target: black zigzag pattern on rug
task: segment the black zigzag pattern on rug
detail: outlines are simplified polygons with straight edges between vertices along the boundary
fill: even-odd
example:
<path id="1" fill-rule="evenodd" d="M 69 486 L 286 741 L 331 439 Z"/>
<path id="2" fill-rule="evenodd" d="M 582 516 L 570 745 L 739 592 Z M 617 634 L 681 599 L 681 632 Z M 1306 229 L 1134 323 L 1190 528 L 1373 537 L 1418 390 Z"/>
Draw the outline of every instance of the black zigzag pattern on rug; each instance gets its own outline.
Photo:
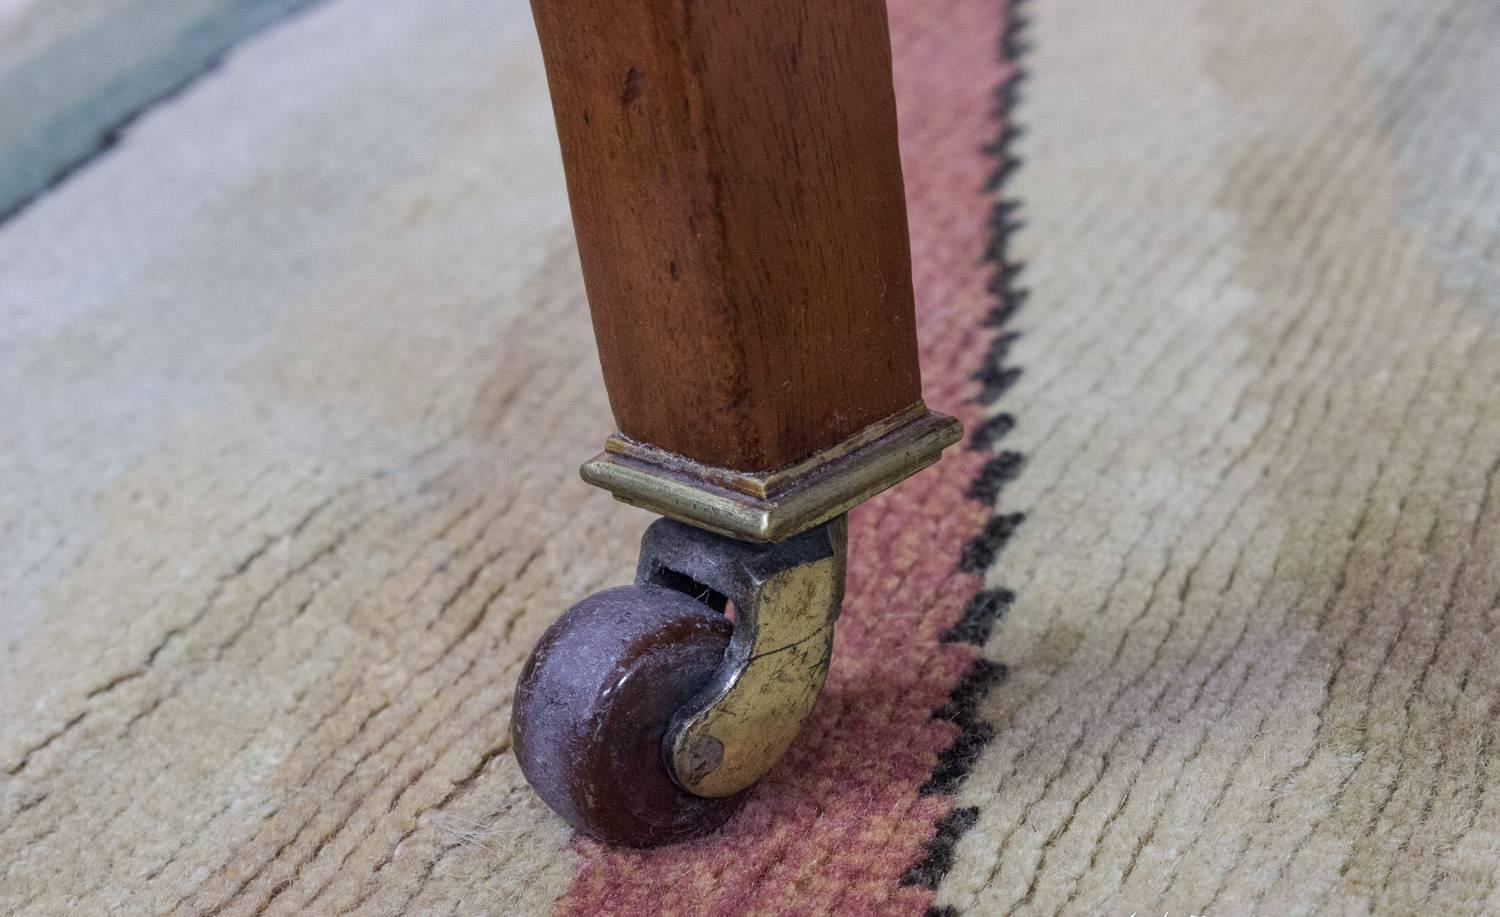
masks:
<path id="1" fill-rule="evenodd" d="M 985 260 L 992 267 L 986 290 L 996 299 L 983 324 L 999 330 L 974 377 L 980 388 L 975 400 L 987 408 L 996 404 L 1022 374 L 1009 360 L 1010 350 L 1020 333 L 1007 327 L 1026 299 L 1027 291 L 1018 284 L 1023 267 L 1009 256 L 1008 243 L 1019 222 L 1020 202 L 1002 195 L 1004 186 L 1021 162 L 1010 149 L 1020 131 L 1011 120 L 1026 73 L 1020 62 L 1027 48 L 1023 35 L 1025 29 L 1024 0 L 1007 0 L 998 53 L 1011 70 L 996 91 L 995 115 L 1000 125 L 996 138 L 983 148 L 997 163 L 981 191 L 998 197 L 990 209 Z M 954 794 L 993 735 L 993 727 L 977 717 L 977 706 L 1006 678 L 1005 666 L 982 656 L 975 660 L 951 691 L 947 702 L 932 713 L 934 718 L 954 723 L 961 733 L 941 754 L 920 795 Z M 1024 466 L 1025 456 L 1013 450 L 996 450 L 1015 425 L 1013 416 L 1002 411 L 987 418 L 972 430 L 968 448 L 995 453 L 968 487 L 968 497 L 993 505 Z M 938 822 L 933 837 L 926 842 L 922 858 L 901 876 L 900 885 L 936 889 L 953 865 L 957 843 L 979 818 L 978 808 L 957 806 Z M 981 589 L 967 603 L 958 621 L 941 634 L 940 641 L 984 646 L 1015 598 L 1010 589 Z M 957 565 L 961 572 L 982 574 L 995 564 L 1009 538 L 1025 518 L 1024 514 L 996 512 L 962 550 Z M 951 909 L 931 908 L 927 917 L 944 917 Z"/>

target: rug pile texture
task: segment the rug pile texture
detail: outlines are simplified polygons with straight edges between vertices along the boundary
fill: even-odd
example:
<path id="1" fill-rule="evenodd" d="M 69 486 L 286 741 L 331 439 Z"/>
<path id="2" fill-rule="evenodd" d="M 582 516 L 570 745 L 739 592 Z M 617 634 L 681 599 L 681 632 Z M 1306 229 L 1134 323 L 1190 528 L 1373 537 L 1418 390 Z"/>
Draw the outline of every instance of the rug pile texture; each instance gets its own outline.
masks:
<path id="1" fill-rule="evenodd" d="M 613 428 L 597 370 L 540 60 L 526 5 L 518 0 L 322 0 L 239 46 L 223 63 L 131 123 L 112 146 L 0 225 L 0 913 L 28 914 L 1392 914 L 1500 912 L 1500 757 L 1494 753 L 1500 688 L 1500 21 L 1482 0 L 1023 0 L 890 0 L 927 402 L 964 420 L 969 436 L 936 467 L 853 512 L 848 595 L 828 686 L 805 734 L 733 821 L 714 838 L 651 853 L 615 851 L 573 836 L 526 788 L 506 739 L 513 684 L 532 643 L 563 607 L 630 576 L 646 515 L 580 483 L 575 470 Z"/>

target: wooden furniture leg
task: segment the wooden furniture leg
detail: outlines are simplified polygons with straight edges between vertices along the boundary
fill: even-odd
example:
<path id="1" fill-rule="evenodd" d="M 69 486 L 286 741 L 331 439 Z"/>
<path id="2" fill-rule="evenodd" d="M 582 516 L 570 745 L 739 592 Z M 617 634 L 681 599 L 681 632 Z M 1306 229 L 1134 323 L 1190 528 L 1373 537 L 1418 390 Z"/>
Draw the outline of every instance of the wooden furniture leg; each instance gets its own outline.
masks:
<path id="1" fill-rule="evenodd" d="M 927 410 L 921 398 L 909 251 L 884 0 L 765 0 L 737 5 L 670 0 L 533 0 L 602 368 L 618 431 L 581 471 L 586 480 L 666 517 L 647 533 L 636 585 L 599 593 L 569 610 L 538 644 L 518 687 L 513 729 L 518 759 L 540 795 L 578 828 L 610 842 L 644 845 L 673 842 L 716 828 L 792 741 L 823 683 L 843 588 L 844 512 L 930 463 L 961 434 L 956 420 Z"/>

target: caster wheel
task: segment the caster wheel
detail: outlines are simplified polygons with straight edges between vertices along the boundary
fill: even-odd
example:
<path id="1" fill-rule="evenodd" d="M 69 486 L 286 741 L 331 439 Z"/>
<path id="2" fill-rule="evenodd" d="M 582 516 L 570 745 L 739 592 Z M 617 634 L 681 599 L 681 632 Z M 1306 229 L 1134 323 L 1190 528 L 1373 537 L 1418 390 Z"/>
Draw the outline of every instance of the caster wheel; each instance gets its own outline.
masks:
<path id="1" fill-rule="evenodd" d="M 513 746 L 522 771 L 544 801 L 578 830 L 609 844 L 644 847 L 676 843 L 714 831 L 736 811 L 746 794 L 715 798 L 692 795 L 678 786 L 669 772 L 663 738 L 675 713 L 709 684 L 729 645 L 733 625 L 722 615 L 679 591 L 654 585 L 616 587 L 590 596 L 566 611 L 543 635 L 523 670 L 515 696 L 512 724 Z"/>

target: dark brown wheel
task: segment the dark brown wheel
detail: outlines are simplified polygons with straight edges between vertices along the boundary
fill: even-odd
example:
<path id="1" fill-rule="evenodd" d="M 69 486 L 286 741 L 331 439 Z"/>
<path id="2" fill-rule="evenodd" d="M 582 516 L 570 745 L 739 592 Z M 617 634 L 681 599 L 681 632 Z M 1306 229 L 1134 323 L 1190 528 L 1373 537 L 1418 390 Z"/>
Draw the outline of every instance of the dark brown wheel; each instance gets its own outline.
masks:
<path id="1" fill-rule="evenodd" d="M 657 586 L 633 585 L 597 592 L 566 611 L 542 636 L 523 670 L 515 697 L 512 725 L 513 747 L 523 772 L 541 798 L 575 828 L 606 843 L 642 847 L 675 843 L 712 832 L 731 816 L 745 797 L 704 798 L 684 792 L 668 773 L 662 739 L 674 713 L 709 682 L 729 643 L 732 625 L 724 616 L 681 592 Z"/>

